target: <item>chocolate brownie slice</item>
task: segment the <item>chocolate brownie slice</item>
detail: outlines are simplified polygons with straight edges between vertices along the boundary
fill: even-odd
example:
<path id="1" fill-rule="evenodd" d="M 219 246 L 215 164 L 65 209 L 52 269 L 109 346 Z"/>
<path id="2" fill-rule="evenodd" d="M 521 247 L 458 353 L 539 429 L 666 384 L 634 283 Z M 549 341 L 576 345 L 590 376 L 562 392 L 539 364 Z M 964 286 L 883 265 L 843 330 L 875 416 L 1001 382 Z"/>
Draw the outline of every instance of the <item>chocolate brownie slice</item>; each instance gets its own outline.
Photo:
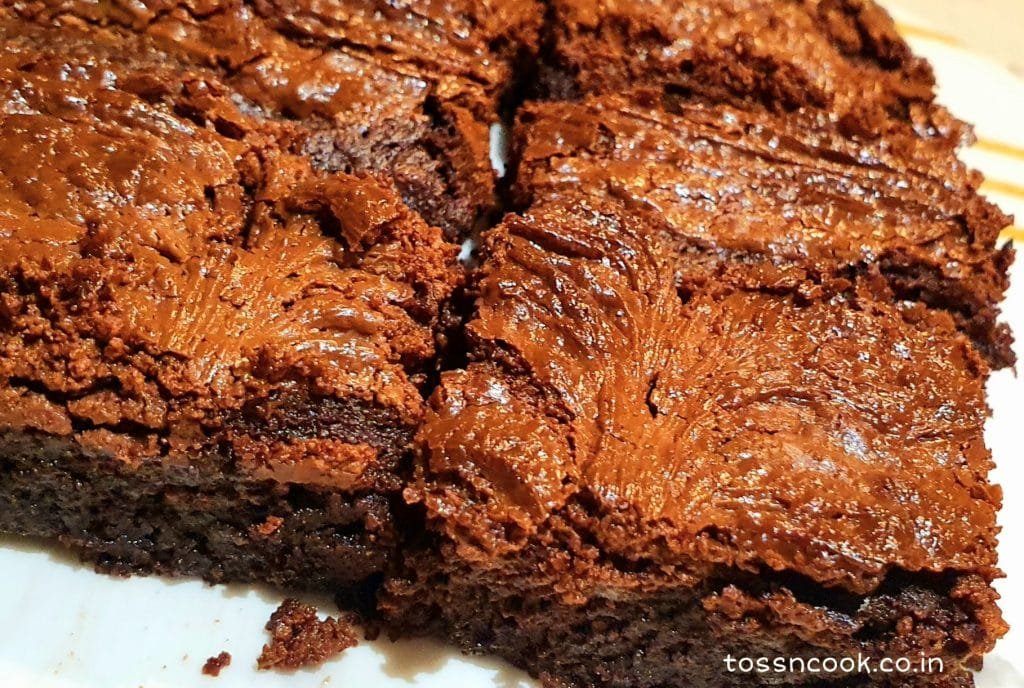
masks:
<path id="1" fill-rule="evenodd" d="M 559 685 L 642 688 L 773 685 L 858 686 L 971 686 L 969 671 L 1005 630 L 990 583 L 997 576 L 995 515 L 1001 492 L 986 480 L 991 461 L 983 440 L 985 363 L 947 315 L 916 307 L 913 318 L 874 296 L 869 279 L 833 295 L 747 288 L 744 265 L 691 294 L 675 287 L 681 260 L 674 244 L 656 239 L 643 212 L 624 212 L 615 204 L 584 197 L 542 204 L 510 218 L 486 236 L 475 316 L 467 325 L 471 364 L 444 374 L 420 433 L 419 482 L 406 494 L 423 509 L 437 537 L 436 550 L 411 555 L 406 575 L 389 582 L 382 607 L 399 628 L 446 634 L 466 650 L 487 649 Z M 860 656 L 876 662 L 885 657 L 942 660 L 918 675 L 863 674 L 847 664 L 829 674 L 730 672 L 729 657 L 843 658 Z"/>
<path id="2" fill-rule="evenodd" d="M 788 111 L 802 110 L 839 125 L 849 134 L 874 140 L 891 131 L 911 130 L 940 147 L 959 144 L 968 129 L 934 102 L 934 82 L 930 64 L 912 53 L 887 13 L 871 0 L 697 0 L 552 0 L 551 36 L 543 56 L 540 82 L 543 96 L 562 99 L 601 93 L 616 93 L 642 85 L 654 86 L 681 99 L 733 104 L 746 110 Z"/>
<path id="3" fill-rule="evenodd" d="M 421 391 L 434 370 L 443 304 L 462 278 L 455 246 L 406 207 L 386 181 L 323 171 L 289 150 L 292 129 L 248 113 L 212 73 L 148 50 L 145 37 L 125 46 L 123 33 L 69 20 L 56 32 L 9 20 L 0 52 L 0 87 L 5 106 L 0 117 L 0 499 L 0 531 L 58 538 L 106 569 L 197 574 L 212 580 L 261 580 L 297 586 L 355 589 L 384 571 L 400 536 L 391 511 L 403 486 L 411 439 L 425 410 Z"/>
<path id="4" fill-rule="evenodd" d="M 20 14 L 43 26 L 59 28 L 77 20 L 108 27 L 130 42 L 128 34 L 143 33 L 153 40 L 142 50 L 167 52 L 171 59 L 212 67 L 253 116 L 293 121 L 297 134 L 292 151 L 310 158 L 319 170 L 384 173 L 394 181 L 408 205 L 454 238 L 464 235 L 495 212 L 494 177 L 490 158 L 489 127 L 502 119 L 503 100 L 517 88 L 519 72 L 513 64 L 531 59 L 543 13 L 533 0 L 453 0 L 445 3 L 348 0 L 310 1 L 150 0 L 128 3 L 96 3 L 77 0 L 48 0 L 23 3 Z"/>
<path id="5" fill-rule="evenodd" d="M 656 209 L 661 219 L 651 230 L 666 235 L 684 257 L 677 280 L 682 288 L 715 280 L 718 271 L 738 262 L 755 268 L 764 284 L 820 283 L 873 272 L 885 276 L 897 301 L 920 302 L 949 312 L 994 366 L 1012 365 L 1011 334 L 997 319 L 1013 254 L 1009 245 L 997 248 L 998 235 L 1011 220 L 977 192 L 982 177 L 964 166 L 951 152 L 942 155 L 916 137 L 891 135 L 878 143 L 859 142 L 798 114 L 749 113 L 726 106 L 662 102 L 656 93 L 589 98 L 577 103 L 529 103 L 519 112 L 516 143 L 520 160 L 517 184 L 519 202 L 583 195 L 617 200 L 626 207 Z"/>

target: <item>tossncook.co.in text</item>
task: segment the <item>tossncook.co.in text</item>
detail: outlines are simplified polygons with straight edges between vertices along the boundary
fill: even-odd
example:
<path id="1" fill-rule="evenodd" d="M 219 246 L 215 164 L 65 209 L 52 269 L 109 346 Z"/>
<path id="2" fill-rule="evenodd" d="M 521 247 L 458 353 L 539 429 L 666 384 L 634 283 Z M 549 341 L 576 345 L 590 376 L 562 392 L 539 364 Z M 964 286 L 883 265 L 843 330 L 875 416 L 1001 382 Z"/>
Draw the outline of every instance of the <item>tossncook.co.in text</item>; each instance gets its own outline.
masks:
<path id="1" fill-rule="evenodd" d="M 787 657 L 783 656 L 769 657 L 736 657 L 728 655 L 724 658 L 725 670 L 730 673 L 757 674 L 913 674 L 941 674 L 944 670 L 943 659 L 938 657 L 900 658 L 874 658 L 861 655 L 842 657 Z"/>

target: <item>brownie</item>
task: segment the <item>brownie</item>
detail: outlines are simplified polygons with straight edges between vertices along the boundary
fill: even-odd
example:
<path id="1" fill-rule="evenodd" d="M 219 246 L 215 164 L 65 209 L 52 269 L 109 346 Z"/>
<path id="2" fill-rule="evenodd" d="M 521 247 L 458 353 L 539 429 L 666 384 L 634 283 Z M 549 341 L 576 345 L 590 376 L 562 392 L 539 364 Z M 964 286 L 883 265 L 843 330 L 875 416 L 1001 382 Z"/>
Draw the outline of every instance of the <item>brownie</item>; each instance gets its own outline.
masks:
<path id="1" fill-rule="evenodd" d="M 292 129 L 246 112 L 213 72 L 166 60 L 141 37 L 127 49 L 119 33 L 69 19 L 58 31 L 38 30 L 6 13 L 0 75 L 4 104 L 0 138 L 0 531 L 57 538 L 106 570 L 188 573 L 212 580 L 259 580 L 296 586 L 359 590 L 385 571 L 400 537 L 393 512 L 408 468 L 410 443 L 424 411 L 423 392 L 436 371 L 437 343 L 445 327 L 443 305 L 462 279 L 456 247 L 404 205 L 388 179 L 326 171 L 291 150 Z"/>
<path id="2" fill-rule="evenodd" d="M 678 279 L 681 288 L 714 281 L 719 270 L 738 263 L 753 267 L 764 284 L 792 285 L 809 280 L 819 284 L 868 272 L 884 275 L 896 301 L 919 302 L 949 312 L 996 368 L 1014 363 L 1009 328 L 998 322 L 999 306 L 1008 285 L 1007 271 L 1013 258 L 1010 246 L 997 247 L 998 235 L 1012 220 L 977 193 L 982 177 L 964 166 L 952 153 L 936 154 L 933 147 L 912 136 L 892 136 L 873 144 L 855 141 L 833 127 L 821 126 L 798 114 L 750 113 L 725 105 L 664 103 L 657 93 L 636 93 L 624 96 L 601 96 L 570 103 L 528 103 L 519 111 L 516 141 L 520 163 L 516 185 L 520 203 L 585 194 L 597 198 L 615 199 L 626 207 L 654 209 L 661 215 L 653 230 L 666 235 L 684 257 Z"/>
<path id="3" fill-rule="evenodd" d="M 251 3 L 240 0 L 142 0 L 130 3 L 96 3 L 79 0 L 45 0 L 19 3 L 21 16 L 57 31 L 80 22 L 107 27 L 113 40 L 125 42 L 128 50 L 139 33 L 151 40 L 138 51 L 154 60 L 182 61 L 215 68 L 234 100 L 253 117 L 291 121 L 297 132 L 291 150 L 310 159 L 316 168 L 327 171 L 384 173 L 394 181 L 406 203 L 432 224 L 442 226 L 451 238 L 462 237 L 495 212 L 494 177 L 490 158 L 489 126 L 501 120 L 503 103 L 518 86 L 513 62 L 528 60 L 535 51 L 542 12 L 533 0 L 455 0 L 402 3 L 355 0 L 259 0 Z M 24 29 L 9 26 L 7 34 L 13 39 Z"/>
<path id="4" fill-rule="evenodd" d="M 967 128 L 934 102 L 934 80 L 930 65 L 912 53 L 887 13 L 871 0 L 702 0 L 695 2 L 664 0 L 551 0 L 552 20 L 538 80 L 540 96 L 565 100 L 589 94 L 616 93 L 640 85 L 655 86 L 678 98 L 736 105 L 746 110 L 807 111 L 841 126 L 848 134 L 873 140 L 893 130 L 910 130 L 940 147 L 956 146 L 968 133 Z"/>
<path id="5" fill-rule="evenodd" d="M 983 440 L 985 362 L 946 314 L 917 306 L 912 317 L 876 296 L 869 278 L 827 297 L 808 290 L 750 288 L 742 264 L 695 292 L 678 291 L 675 276 L 682 261 L 673 243 L 654 238 L 647 215 L 584 196 L 538 204 L 486 234 L 474 317 L 467 325 L 470 362 L 464 370 L 445 372 L 419 435 L 422 454 L 417 482 L 406 495 L 423 510 L 438 540 L 420 554 L 411 553 L 406 574 L 389 582 L 382 607 L 400 629 L 444 634 L 468 651 L 487 648 L 557 685 L 644 688 L 678 686 L 827 685 L 970 686 L 969 672 L 1006 629 L 995 603 L 997 509 L 1002 495 L 986 478 L 992 462 Z M 906 677 L 841 673 L 825 677 L 794 673 L 728 673 L 726 657 L 856 657 L 937 657 L 944 661 L 945 673 Z"/>

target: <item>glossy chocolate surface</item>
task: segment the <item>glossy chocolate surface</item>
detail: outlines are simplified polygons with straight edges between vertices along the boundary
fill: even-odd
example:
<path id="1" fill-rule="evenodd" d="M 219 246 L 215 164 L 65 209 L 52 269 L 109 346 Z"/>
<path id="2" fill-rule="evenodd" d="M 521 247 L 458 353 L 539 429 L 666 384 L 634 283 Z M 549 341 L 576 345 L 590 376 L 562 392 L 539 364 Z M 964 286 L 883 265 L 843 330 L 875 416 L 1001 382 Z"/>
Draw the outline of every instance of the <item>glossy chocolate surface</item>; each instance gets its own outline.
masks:
<path id="1" fill-rule="evenodd" d="M 676 567 L 699 576 L 715 565 L 796 572 L 822 584 L 867 594 L 895 567 L 908 571 L 994 571 L 995 510 L 1001 494 L 985 478 L 991 462 L 983 441 L 985 364 L 944 315 L 924 315 L 916 325 L 865 289 L 823 300 L 732 286 L 727 274 L 715 285 L 683 296 L 673 280 L 681 259 L 670 243 L 653 239 L 641 216 L 621 212 L 615 205 L 581 201 L 537 206 L 523 217 L 512 217 L 488 235 L 475 317 L 467 326 L 478 363 L 446 375 L 421 434 L 427 475 L 423 499 L 444 530 L 458 542 L 503 557 L 537 539 L 574 496 L 589 495 L 604 522 L 591 536 L 604 555 Z"/>
<path id="2" fill-rule="evenodd" d="M 968 131 L 934 101 L 934 80 L 929 63 L 911 53 L 888 14 L 875 3 L 858 0 L 802 0 L 781 3 L 770 0 L 705 0 L 696 3 L 653 0 L 553 0 L 554 47 L 545 63 L 550 90 L 553 96 L 619 93 L 641 85 L 654 86 L 681 98 L 736 105 L 745 110 L 780 112 L 804 111 L 817 114 L 856 137 L 871 140 L 891 131 L 912 132 L 943 145 L 957 145 Z"/>
<path id="3" fill-rule="evenodd" d="M 381 454 L 388 468 L 404 450 L 388 426 L 411 432 L 423 411 L 419 386 L 434 356 L 440 306 L 461 279 L 454 246 L 401 203 L 389 180 L 324 171 L 289 145 L 304 134 L 291 122 L 265 118 L 236 97 L 216 71 L 161 54 L 148 36 L 134 35 L 126 49 L 121 31 L 94 28 L 74 20 L 60 32 L 38 29 L 9 16 L 2 58 L 4 156 L 0 156 L 0 268 L 4 278 L 3 335 L 4 424 L 71 436 L 134 461 L 164 455 L 188 458 L 229 437 L 241 463 L 252 462 L 266 477 L 350 488 Z M 295 428 L 277 431 L 279 445 L 259 448 L 238 427 L 243 409 L 284 407 L 289 399 L 300 405 L 334 401 L 374 409 L 365 424 L 379 427 L 379 436 L 336 424 L 333 437 Z"/>
<path id="4" fill-rule="evenodd" d="M 20 3 L 5 11 L 3 34 L 9 49 L 33 50 L 85 57 L 95 48 L 98 62 L 106 49 L 173 76 L 170 84 L 150 75 L 134 85 L 147 97 L 161 97 L 180 86 L 173 79 L 204 71 L 198 86 L 215 89 L 254 120 L 281 120 L 292 132 L 288 147 L 324 171 L 383 173 L 390 177 L 407 203 L 454 238 L 465 234 L 494 211 L 494 176 L 489 159 L 489 126 L 501 118 L 501 101 L 516 82 L 511 60 L 526 59 L 534 51 L 542 13 L 532 1 L 496 2 L 417 2 L 399 7 L 387 2 L 347 1 L 284 3 L 231 0 L 86 3 L 66 0 Z M 233 121 L 219 123 L 223 128 L 239 125 Z"/>
<path id="5" fill-rule="evenodd" d="M 740 111 L 732 107 L 664 101 L 650 92 L 590 98 L 580 103 L 530 103 L 520 111 L 516 142 L 519 155 L 518 195 L 522 204 L 581 195 L 614 200 L 630 209 L 651 211 L 660 218 L 654 231 L 667 235 L 687 259 L 681 266 L 680 283 L 713 281 L 720 270 L 734 263 L 747 263 L 767 283 L 796 285 L 807 279 L 820 283 L 874 270 L 888 278 L 896 297 L 948 309 L 988 357 L 998 365 L 1013 358 L 1007 329 L 997 324 L 997 304 L 1007 286 L 1006 269 L 1011 255 L 995 243 L 1010 219 L 977 193 L 980 178 L 950 153 L 916 137 L 892 135 L 874 143 L 855 142 L 835 128 L 797 114 L 778 116 Z"/>

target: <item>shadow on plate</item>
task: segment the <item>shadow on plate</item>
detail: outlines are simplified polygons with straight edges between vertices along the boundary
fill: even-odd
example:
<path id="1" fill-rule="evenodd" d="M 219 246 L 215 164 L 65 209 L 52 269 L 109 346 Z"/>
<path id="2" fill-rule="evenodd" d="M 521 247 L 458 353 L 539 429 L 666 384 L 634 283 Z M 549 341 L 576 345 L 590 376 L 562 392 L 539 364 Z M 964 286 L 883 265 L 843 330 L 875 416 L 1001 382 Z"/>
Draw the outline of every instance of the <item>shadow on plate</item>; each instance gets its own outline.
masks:
<path id="1" fill-rule="evenodd" d="M 997 655 L 989 655 L 984 662 L 984 671 L 976 676 L 977 688 L 1008 688 L 1012 686 L 1024 686 L 1024 673 L 1004 658 Z"/>
<path id="2" fill-rule="evenodd" d="M 382 673 L 391 678 L 414 684 L 426 676 L 440 673 L 448 662 L 456 659 L 464 664 L 468 664 L 494 673 L 493 688 L 530 688 L 536 684 L 524 673 L 497 659 L 462 654 L 439 642 L 428 640 L 405 640 L 394 642 L 379 640 L 374 643 L 374 648 L 383 656 Z"/>

